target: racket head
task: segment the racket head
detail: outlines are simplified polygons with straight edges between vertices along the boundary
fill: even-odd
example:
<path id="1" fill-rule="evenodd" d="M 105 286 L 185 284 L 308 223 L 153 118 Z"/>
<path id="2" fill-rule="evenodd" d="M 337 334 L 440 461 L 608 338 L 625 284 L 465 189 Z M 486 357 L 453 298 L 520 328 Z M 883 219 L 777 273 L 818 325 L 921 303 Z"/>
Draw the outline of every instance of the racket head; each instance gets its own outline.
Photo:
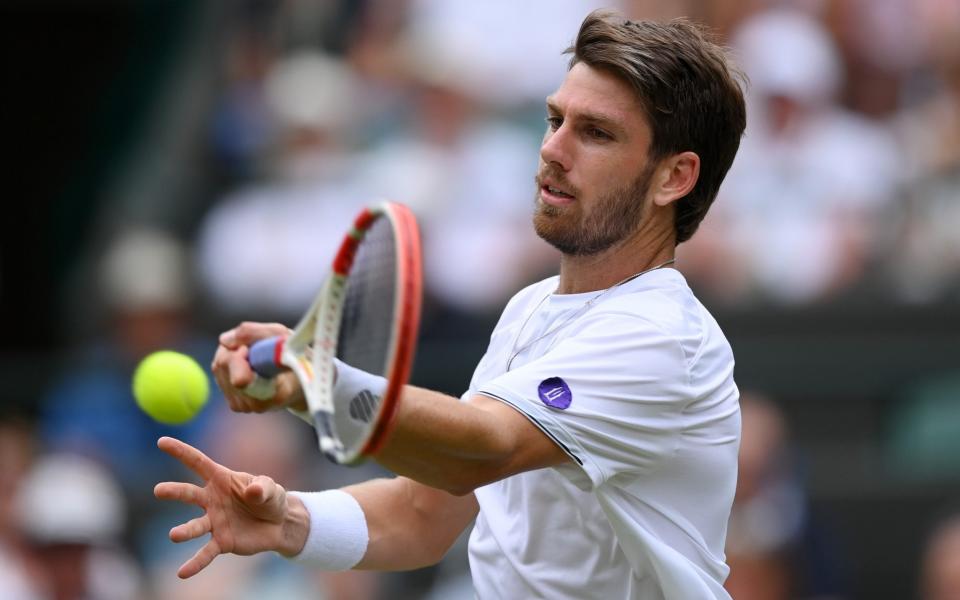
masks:
<path id="1" fill-rule="evenodd" d="M 419 230 L 413 213 L 401 204 L 387 202 L 362 210 L 342 242 L 313 318 L 304 320 L 304 331 L 312 330 L 311 353 L 297 349 L 302 343 L 295 334 L 286 345 L 298 355 L 290 358 L 291 367 L 300 375 L 323 453 L 338 464 L 354 464 L 377 452 L 389 436 L 400 397 L 412 369 L 422 302 L 422 274 Z M 336 411 L 333 402 L 334 356 L 352 366 L 385 378 L 388 384 L 382 398 L 362 394 L 351 400 L 349 410 Z M 306 354 L 310 354 L 310 369 L 303 364 Z"/>

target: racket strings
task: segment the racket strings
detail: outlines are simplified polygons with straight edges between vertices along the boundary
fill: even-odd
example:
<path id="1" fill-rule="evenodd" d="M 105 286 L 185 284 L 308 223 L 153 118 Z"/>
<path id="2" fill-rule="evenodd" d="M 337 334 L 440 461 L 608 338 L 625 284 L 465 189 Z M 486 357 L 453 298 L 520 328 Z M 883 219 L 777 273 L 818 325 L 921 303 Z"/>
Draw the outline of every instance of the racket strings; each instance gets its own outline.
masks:
<path id="1" fill-rule="evenodd" d="M 397 298 L 398 259 L 394 229 L 389 219 L 382 216 L 374 222 L 359 247 L 346 287 L 343 317 L 340 326 L 337 350 L 337 357 L 348 364 L 374 374 L 386 376 L 391 353 L 394 315 Z"/>

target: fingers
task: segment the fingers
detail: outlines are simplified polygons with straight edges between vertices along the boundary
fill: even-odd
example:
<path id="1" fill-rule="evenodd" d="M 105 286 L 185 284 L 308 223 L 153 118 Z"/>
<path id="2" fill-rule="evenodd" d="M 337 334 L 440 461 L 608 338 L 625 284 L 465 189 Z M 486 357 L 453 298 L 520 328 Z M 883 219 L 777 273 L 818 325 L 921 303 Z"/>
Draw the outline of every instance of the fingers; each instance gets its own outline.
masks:
<path id="1" fill-rule="evenodd" d="M 215 539 L 211 539 L 208 543 L 203 546 L 194 556 L 183 564 L 178 571 L 178 576 L 182 579 L 186 579 L 198 573 L 212 562 L 218 555 L 222 553 L 219 545 Z"/>
<path id="2" fill-rule="evenodd" d="M 223 393 L 224 397 L 231 409 L 236 412 L 263 412 L 270 406 L 261 406 L 261 401 L 257 400 L 246 395 L 239 387 L 247 385 L 253 380 L 254 375 L 247 362 L 247 349 L 244 345 L 237 350 L 231 350 L 221 345 L 218 349 L 211 365 L 211 369 L 218 386 Z M 247 372 L 245 376 L 238 377 L 233 374 L 239 370 Z"/>
<path id="3" fill-rule="evenodd" d="M 229 375 L 229 382 L 232 387 L 239 390 L 247 386 L 254 380 L 255 374 L 250 365 L 248 359 L 248 348 L 244 346 L 228 354 L 227 361 L 227 367 Z"/>
<path id="4" fill-rule="evenodd" d="M 270 402 L 276 406 L 288 407 L 303 411 L 308 410 L 302 386 L 299 379 L 292 371 L 287 371 L 281 373 L 274 378 L 276 385 L 277 392 L 275 398 Z"/>
<path id="5" fill-rule="evenodd" d="M 211 532 L 211 523 L 209 517 L 205 515 L 195 518 L 170 530 L 169 537 L 174 543 L 180 543 L 200 537 Z"/>
<path id="6" fill-rule="evenodd" d="M 212 478 L 218 468 L 223 468 L 197 449 L 177 439 L 169 437 L 161 437 L 157 443 L 158 447 L 165 452 L 177 459 L 206 481 Z"/>
<path id="7" fill-rule="evenodd" d="M 256 378 L 247 360 L 247 350 L 245 346 L 238 351 L 230 351 L 221 345 L 212 365 L 213 374 L 228 404 L 233 411 L 247 413 L 251 412 L 260 413 L 289 406 L 305 410 L 303 391 L 295 374 L 290 371 L 282 372 L 274 378 L 274 396 L 265 400 L 248 395 L 244 388 L 252 383 Z"/>
<path id="8" fill-rule="evenodd" d="M 225 395 L 238 394 L 240 388 L 249 384 L 255 376 L 247 360 L 248 348 L 244 346 L 234 349 L 230 349 L 222 345 L 217 350 L 210 367 L 218 385 Z"/>
<path id="9" fill-rule="evenodd" d="M 259 413 L 296 403 L 302 403 L 302 396 L 295 375 L 285 373 L 276 378 L 278 391 L 272 399 L 265 401 L 245 394 L 245 388 L 255 381 L 256 375 L 250 366 L 248 358 L 249 350 L 248 344 L 264 337 L 290 334 L 290 330 L 281 324 L 243 323 L 237 327 L 221 334 L 219 346 L 211 364 L 213 375 L 232 411 L 245 413 L 252 412 Z"/>
<path id="10" fill-rule="evenodd" d="M 156 485 L 154 489 L 154 494 L 157 499 L 178 501 L 199 506 L 203 506 L 205 498 L 203 489 L 193 484 L 180 482 L 163 482 Z"/>
<path id="11" fill-rule="evenodd" d="M 266 323 L 244 322 L 236 327 L 221 334 L 219 340 L 220 344 L 232 350 L 234 350 L 241 346 L 248 346 L 259 339 L 279 335 L 289 335 L 292 331 L 287 327 L 278 323 Z"/>

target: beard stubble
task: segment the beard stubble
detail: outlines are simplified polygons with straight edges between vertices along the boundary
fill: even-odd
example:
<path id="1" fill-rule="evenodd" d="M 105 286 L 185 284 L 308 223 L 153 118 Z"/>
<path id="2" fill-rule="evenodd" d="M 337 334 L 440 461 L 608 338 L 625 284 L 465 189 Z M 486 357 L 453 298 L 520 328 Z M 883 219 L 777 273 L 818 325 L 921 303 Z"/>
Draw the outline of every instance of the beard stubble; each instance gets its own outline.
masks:
<path id="1" fill-rule="evenodd" d="M 554 206 L 539 201 L 541 180 L 547 175 L 561 187 L 571 189 L 562 174 L 549 166 L 538 174 L 535 179 L 537 184 L 533 222 L 536 234 L 564 254 L 575 256 L 590 256 L 604 251 L 626 238 L 638 228 L 643 218 L 644 200 L 648 192 L 653 174 L 652 164 L 648 164 L 637 178 L 629 185 L 609 191 L 600 196 L 587 213 L 578 200 L 567 206 Z M 575 197 L 580 198 L 580 193 L 573 189 Z"/>

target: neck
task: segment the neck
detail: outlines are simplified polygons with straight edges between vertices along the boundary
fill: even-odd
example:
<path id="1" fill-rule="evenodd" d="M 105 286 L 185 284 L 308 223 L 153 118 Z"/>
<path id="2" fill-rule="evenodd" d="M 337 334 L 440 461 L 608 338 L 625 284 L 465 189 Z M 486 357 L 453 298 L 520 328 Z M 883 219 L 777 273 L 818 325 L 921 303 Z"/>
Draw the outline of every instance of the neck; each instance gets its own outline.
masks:
<path id="1" fill-rule="evenodd" d="M 590 256 L 562 255 L 561 259 L 558 292 L 562 294 L 580 293 L 606 289 L 631 276 L 654 267 L 674 258 L 675 247 L 672 229 L 661 233 L 646 231 L 642 227 L 635 234 L 603 251 Z"/>

